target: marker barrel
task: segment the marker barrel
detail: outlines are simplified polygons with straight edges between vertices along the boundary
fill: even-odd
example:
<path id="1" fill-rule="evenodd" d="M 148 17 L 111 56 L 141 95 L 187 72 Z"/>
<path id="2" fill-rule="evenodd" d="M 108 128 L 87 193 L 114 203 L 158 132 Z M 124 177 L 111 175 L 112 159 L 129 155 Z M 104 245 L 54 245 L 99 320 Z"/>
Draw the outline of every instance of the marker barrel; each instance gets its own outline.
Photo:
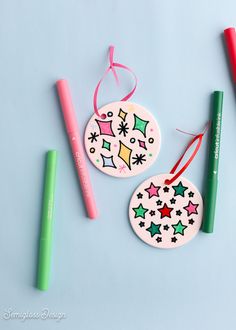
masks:
<path id="1" fill-rule="evenodd" d="M 47 290 L 49 285 L 50 268 L 51 260 L 52 240 L 53 224 L 54 202 L 55 185 L 56 179 L 57 155 L 57 151 L 48 151 L 46 157 L 45 179 L 44 186 L 44 190 L 42 211 L 41 232 L 40 236 L 39 251 L 38 267 L 37 288 L 41 290 Z"/>
<path id="2" fill-rule="evenodd" d="M 70 93 L 68 83 L 66 80 L 62 79 L 57 81 L 57 88 L 59 96 L 64 119 L 67 132 L 70 143 L 75 164 L 80 183 L 81 188 L 85 204 L 89 218 L 94 219 L 98 216 L 98 214 L 92 188 L 84 154 L 84 150 L 79 133 L 77 122 L 71 96 Z"/>
<path id="3" fill-rule="evenodd" d="M 211 129 L 210 139 L 209 158 L 208 171 L 206 183 L 206 189 L 204 201 L 204 214 L 203 218 L 202 231 L 208 233 L 212 233 L 214 228 L 214 223 L 216 203 L 217 192 L 218 178 L 218 174 L 219 158 L 220 150 L 221 128 L 222 119 L 223 97 L 223 91 L 215 91 L 213 95 L 213 109 Z"/>

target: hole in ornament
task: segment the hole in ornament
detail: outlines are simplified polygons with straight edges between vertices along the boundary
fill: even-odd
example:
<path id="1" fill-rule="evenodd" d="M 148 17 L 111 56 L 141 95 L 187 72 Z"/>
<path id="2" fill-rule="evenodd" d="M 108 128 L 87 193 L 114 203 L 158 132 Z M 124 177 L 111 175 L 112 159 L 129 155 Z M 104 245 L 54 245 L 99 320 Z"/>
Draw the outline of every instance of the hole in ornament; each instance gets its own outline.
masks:
<path id="1" fill-rule="evenodd" d="M 106 114 L 104 112 L 101 116 L 101 119 L 106 119 Z"/>

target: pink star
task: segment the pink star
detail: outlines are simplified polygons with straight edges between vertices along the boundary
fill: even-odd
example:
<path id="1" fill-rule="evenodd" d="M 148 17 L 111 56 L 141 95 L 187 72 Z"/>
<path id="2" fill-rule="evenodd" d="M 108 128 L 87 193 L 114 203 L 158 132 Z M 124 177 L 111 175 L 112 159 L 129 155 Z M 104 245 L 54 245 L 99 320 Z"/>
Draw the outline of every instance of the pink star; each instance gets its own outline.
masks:
<path id="1" fill-rule="evenodd" d="M 124 172 L 125 174 L 125 170 L 126 166 L 124 165 L 119 165 L 119 171 L 120 173 Z"/>
<path id="2" fill-rule="evenodd" d="M 187 211 L 189 217 L 191 214 L 198 214 L 197 210 L 197 206 L 198 208 L 199 204 L 193 204 L 190 200 L 188 204 L 188 205 L 183 208 Z"/>
<path id="3" fill-rule="evenodd" d="M 160 188 L 159 186 L 155 186 L 152 182 L 149 187 L 150 188 L 146 188 L 145 191 L 147 191 L 149 195 L 149 199 L 154 196 L 159 197 L 159 193 L 158 192 Z"/>

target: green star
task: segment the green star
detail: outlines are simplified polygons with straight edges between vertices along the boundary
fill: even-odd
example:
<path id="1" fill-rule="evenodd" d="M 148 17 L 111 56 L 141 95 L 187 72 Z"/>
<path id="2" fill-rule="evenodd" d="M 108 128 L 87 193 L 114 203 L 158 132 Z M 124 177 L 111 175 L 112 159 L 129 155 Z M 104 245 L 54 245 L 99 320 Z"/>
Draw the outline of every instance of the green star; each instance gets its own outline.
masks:
<path id="1" fill-rule="evenodd" d="M 133 130 L 139 130 L 144 136 L 145 138 L 146 136 L 146 127 L 149 122 L 150 121 L 146 121 L 140 118 L 134 114 L 134 125 Z"/>
<path id="2" fill-rule="evenodd" d="M 175 191 L 174 196 L 175 196 L 179 195 L 183 197 L 185 196 L 184 193 L 186 189 L 187 191 L 188 187 L 183 186 L 182 182 L 180 181 L 177 186 L 172 186 L 172 187 Z"/>
<path id="3" fill-rule="evenodd" d="M 150 227 L 146 229 L 146 230 L 150 232 L 152 238 L 155 234 L 161 234 L 160 228 L 161 226 L 161 224 L 157 224 L 157 225 L 152 222 L 151 223 Z"/>
<path id="4" fill-rule="evenodd" d="M 176 224 L 171 226 L 174 228 L 174 235 L 178 234 L 182 234 L 180 235 L 184 236 L 184 230 L 188 227 L 184 225 L 183 225 L 181 221 L 180 221 Z"/>
<path id="5" fill-rule="evenodd" d="M 135 218 L 140 217 L 144 219 L 145 219 L 145 213 L 149 210 L 145 208 L 144 208 L 142 204 L 138 204 L 140 205 L 136 208 L 133 208 L 133 209 L 135 213 Z"/>
<path id="6" fill-rule="evenodd" d="M 110 147 L 111 143 L 103 139 L 103 143 L 102 148 L 104 148 L 110 151 Z"/>

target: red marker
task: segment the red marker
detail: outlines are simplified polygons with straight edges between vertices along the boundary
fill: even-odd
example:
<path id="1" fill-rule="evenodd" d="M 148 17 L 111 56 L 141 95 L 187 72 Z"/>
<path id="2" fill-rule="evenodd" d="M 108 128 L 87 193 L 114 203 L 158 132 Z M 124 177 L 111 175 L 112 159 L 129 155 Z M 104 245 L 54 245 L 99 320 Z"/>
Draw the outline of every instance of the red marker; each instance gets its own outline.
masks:
<path id="1" fill-rule="evenodd" d="M 224 35 L 227 48 L 230 62 L 232 73 L 233 78 L 233 82 L 236 83 L 236 33 L 235 28 L 231 27 L 224 30 Z"/>

